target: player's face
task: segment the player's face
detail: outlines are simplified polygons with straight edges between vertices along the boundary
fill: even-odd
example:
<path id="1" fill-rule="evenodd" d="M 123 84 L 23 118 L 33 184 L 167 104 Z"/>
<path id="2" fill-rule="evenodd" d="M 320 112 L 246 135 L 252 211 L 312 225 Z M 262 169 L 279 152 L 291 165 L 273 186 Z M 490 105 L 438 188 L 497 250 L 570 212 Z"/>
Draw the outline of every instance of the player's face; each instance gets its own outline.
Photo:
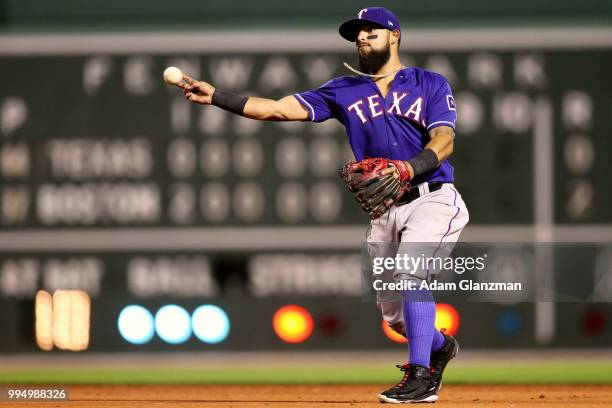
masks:
<path id="1" fill-rule="evenodd" d="M 359 55 L 365 55 L 373 51 L 381 51 L 389 46 L 389 35 L 390 31 L 386 29 L 366 25 L 361 28 L 358 34 L 356 44 Z"/>
<path id="2" fill-rule="evenodd" d="M 390 57 L 390 31 L 385 29 L 376 28 L 371 26 L 363 26 L 360 31 L 357 38 L 356 44 L 358 52 L 360 70 L 366 73 L 375 74 L 386 64 Z"/>

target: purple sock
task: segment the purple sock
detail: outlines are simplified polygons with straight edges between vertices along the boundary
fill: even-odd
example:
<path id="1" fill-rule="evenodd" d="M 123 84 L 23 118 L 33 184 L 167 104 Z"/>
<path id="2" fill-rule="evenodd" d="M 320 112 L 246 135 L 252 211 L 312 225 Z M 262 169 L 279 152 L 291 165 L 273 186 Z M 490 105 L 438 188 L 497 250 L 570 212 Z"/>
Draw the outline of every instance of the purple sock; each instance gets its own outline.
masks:
<path id="1" fill-rule="evenodd" d="M 435 352 L 441 349 L 445 342 L 445 338 L 442 334 L 438 329 L 434 327 L 433 339 L 432 346 L 432 351 Z"/>
<path id="2" fill-rule="evenodd" d="M 406 290 L 403 294 L 403 304 L 404 322 L 408 339 L 409 357 L 410 364 L 416 364 L 429 367 L 434 336 L 435 326 L 434 328 L 436 310 L 431 291 L 425 290 Z"/>

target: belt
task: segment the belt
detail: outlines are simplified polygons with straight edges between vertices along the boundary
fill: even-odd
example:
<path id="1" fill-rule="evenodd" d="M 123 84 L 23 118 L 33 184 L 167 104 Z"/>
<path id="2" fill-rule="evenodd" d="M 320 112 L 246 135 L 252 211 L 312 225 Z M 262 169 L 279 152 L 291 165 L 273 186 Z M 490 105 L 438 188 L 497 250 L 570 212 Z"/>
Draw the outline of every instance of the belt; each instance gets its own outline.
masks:
<path id="1" fill-rule="evenodd" d="M 399 206 L 407 204 L 426 194 L 439 190 L 445 183 L 441 182 L 426 182 L 414 186 L 397 201 L 395 205 Z"/>

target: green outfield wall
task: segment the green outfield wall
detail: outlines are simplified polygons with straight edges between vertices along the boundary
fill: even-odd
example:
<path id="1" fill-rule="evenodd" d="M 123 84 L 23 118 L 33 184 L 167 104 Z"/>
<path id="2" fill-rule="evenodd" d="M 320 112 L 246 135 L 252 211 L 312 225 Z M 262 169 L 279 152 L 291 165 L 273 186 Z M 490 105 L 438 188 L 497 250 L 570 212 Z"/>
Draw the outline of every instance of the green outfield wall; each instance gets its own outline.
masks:
<path id="1" fill-rule="evenodd" d="M 174 2 L 136 0 L 128 1 L 115 0 L 111 1 L 93 0 L 85 3 L 72 0 L 45 1 L 39 0 L 3 0 L 0 4 L 0 26 L 6 30 L 55 28 L 62 29 L 72 28 L 89 29 L 99 27 L 119 27 L 123 29 L 137 29 L 141 27 L 219 29 L 315 27 L 320 26 L 333 27 L 355 14 L 359 9 L 373 5 L 389 7 L 397 14 L 404 27 L 430 25 L 442 27 L 467 25 L 488 26 L 515 24 L 550 25 L 577 24 L 610 24 L 612 20 L 612 3 L 599 0 L 565 0 L 561 1 L 539 0 L 520 0 L 509 2 L 477 0 L 397 1 L 381 1 L 375 2 L 342 0 L 332 2 L 320 0 L 290 2 L 279 0 L 266 0 L 254 2 L 240 1 L 209 1 L 189 0 Z"/>

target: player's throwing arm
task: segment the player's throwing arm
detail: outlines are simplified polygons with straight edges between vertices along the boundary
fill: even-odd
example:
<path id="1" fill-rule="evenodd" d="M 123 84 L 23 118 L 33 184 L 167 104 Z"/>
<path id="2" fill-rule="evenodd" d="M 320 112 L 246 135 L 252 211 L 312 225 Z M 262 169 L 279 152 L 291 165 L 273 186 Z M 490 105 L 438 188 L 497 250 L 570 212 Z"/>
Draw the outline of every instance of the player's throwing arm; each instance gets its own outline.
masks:
<path id="1" fill-rule="evenodd" d="M 175 85 L 182 89 L 186 99 L 191 102 L 203 105 L 214 105 L 233 113 L 252 119 L 271 121 L 303 121 L 308 119 L 308 112 L 296 99 L 293 95 L 288 96 L 278 100 L 254 97 L 249 97 L 221 90 L 204 81 L 196 80 L 186 74 L 181 73 L 180 81 L 176 76 L 173 80 L 168 80 L 164 73 L 164 78 L 167 83 Z M 176 67 L 169 67 L 168 69 Z"/>

